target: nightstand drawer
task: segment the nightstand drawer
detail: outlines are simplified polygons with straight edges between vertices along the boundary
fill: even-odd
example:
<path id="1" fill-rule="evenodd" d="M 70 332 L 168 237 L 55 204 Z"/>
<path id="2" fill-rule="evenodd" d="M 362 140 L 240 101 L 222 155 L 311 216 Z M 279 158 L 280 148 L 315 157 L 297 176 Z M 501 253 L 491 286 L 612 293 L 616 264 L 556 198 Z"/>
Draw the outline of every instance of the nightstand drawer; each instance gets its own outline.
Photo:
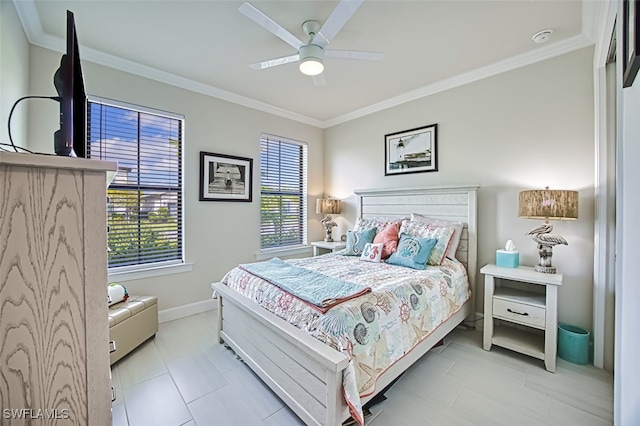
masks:
<path id="1" fill-rule="evenodd" d="M 545 329 L 545 308 L 530 305 L 502 299 L 494 298 L 493 301 L 493 317 L 500 318 L 513 322 L 541 329 Z"/>

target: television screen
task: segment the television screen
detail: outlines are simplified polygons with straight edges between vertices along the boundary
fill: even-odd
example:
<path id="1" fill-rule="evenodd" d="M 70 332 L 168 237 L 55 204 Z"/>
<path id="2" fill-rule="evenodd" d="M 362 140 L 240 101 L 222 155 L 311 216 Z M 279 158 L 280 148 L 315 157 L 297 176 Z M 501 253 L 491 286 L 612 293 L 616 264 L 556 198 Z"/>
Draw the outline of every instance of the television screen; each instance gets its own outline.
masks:
<path id="1" fill-rule="evenodd" d="M 74 16 L 72 12 L 67 11 L 66 53 L 62 55 L 60 66 L 54 75 L 54 84 L 60 99 L 60 129 L 54 133 L 54 145 L 55 153 L 61 156 L 88 157 L 86 138 L 86 96 L 77 40 Z"/>

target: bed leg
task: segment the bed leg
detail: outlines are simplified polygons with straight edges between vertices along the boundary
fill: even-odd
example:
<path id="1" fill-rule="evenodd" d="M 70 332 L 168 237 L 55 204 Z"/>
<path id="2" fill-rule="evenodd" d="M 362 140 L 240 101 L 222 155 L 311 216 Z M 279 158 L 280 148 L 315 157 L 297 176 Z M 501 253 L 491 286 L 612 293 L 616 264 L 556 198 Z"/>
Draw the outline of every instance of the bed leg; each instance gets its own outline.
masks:
<path id="1" fill-rule="evenodd" d="M 222 300 L 222 296 L 218 296 L 217 299 L 218 303 L 217 304 L 217 331 L 216 329 L 217 339 L 219 344 L 223 344 L 225 342 L 224 341 L 221 336 L 222 327 L 223 319 L 222 311 L 223 307 Z"/>

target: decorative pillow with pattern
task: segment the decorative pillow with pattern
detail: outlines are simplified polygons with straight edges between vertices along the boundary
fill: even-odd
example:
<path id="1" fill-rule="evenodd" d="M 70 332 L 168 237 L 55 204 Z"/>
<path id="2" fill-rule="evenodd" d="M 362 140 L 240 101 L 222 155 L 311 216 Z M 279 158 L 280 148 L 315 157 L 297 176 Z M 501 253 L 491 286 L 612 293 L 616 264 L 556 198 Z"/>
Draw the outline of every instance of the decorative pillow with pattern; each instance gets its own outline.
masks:
<path id="1" fill-rule="evenodd" d="M 403 220 L 408 220 L 409 218 L 378 217 L 364 218 L 361 217 L 356 220 L 356 223 L 353 229 L 355 231 L 360 231 L 376 227 L 378 231 L 382 231 L 386 226 L 392 223 L 402 223 Z"/>
<path id="2" fill-rule="evenodd" d="M 377 228 L 370 228 L 359 232 L 355 231 L 348 231 L 347 233 L 346 248 L 345 255 L 360 256 L 362 253 L 367 243 L 372 243 L 374 238 L 376 234 Z"/>
<path id="3" fill-rule="evenodd" d="M 437 226 L 428 223 L 413 221 L 404 221 L 400 229 L 400 234 L 406 234 L 410 236 L 425 238 L 432 238 L 438 241 L 431 251 L 428 259 L 427 264 L 434 266 L 440 265 L 445 257 L 446 252 L 455 230 L 452 226 L 443 227 Z"/>
<path id="4" fill-rule="evenodd" d="M 413 237 L 406 234 L 401 234 L 397 250 L 387 259 L 387 263 L 400 266 L 403 266 L 415 269 L 422 270 L 426 269 L 427 260 L 432 250 L 438 241 L 433 238 L 429 238 Z"/>
<path id="5" fill-rule="evenodd" d="M 435 219 L 416 213 L 411 213 L 411 221 L 425 222 L 437 226 L 445 227 L 448 226 L 454 227 L 454 233 L 449 244 L 446 254 L 446 258 L 455 259 L 456 252 L 462 235 L 462 231 L 464 226 L 463 222 L 447 221 L 448 220 Z"/>
<path id="6" fill-rule="evenodd" d="M 383 243 L 366 243 L 360 259 L 369 262 L 380 263 L 383 250 Z"/>
<path id="7" fill-rule="evenodd" d="M 401 222 L 396 222 L 388 224 L 382 231 L 377 233 L 372 243 L 383 243 L 382 255 L 382 259 L 387 259 L 392 253 L 396 251 L 399 238 L 399 231 Z"/>

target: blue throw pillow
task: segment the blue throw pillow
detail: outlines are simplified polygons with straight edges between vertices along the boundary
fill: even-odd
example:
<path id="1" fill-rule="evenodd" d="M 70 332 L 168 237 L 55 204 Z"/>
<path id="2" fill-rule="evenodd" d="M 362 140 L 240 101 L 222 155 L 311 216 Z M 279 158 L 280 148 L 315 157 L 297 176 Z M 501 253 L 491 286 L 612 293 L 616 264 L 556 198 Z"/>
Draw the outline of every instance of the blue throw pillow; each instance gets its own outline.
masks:
<path id="1" fill-rule="evenodd" d="M 377 228 L 369 228 L 358 232 L 354 231 L 347 231 L 346 250 L 345 255 L 360 256 L 362 253 L 367 243 L 372 243 L 377 231 Z"/>
<path id="2" fill-rule="evenodd" d="M 387 263 L 399 266 L 409 267 L 415 269 L 422 270 L 426 269 L 426 265 L 428 257 L 438 240 L 430 238 L 413 237 L 406 234 L 401 234 L 399 241 L 397 250 L 387 259 Z"/>

